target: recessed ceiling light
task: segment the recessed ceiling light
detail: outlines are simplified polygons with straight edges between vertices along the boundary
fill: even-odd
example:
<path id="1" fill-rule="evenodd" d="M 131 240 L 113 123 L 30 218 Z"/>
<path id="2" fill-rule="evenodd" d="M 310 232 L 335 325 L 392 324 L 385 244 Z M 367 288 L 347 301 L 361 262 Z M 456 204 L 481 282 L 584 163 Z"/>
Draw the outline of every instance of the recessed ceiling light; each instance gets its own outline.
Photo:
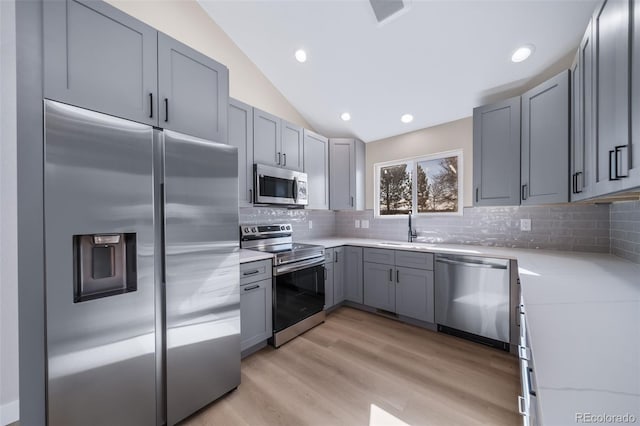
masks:
<path id="1" fill-rule="evenodd" d="M 512 62 L 517 63 L 521 62 L 525 60 L 530 57 L 530 55 L 534 52 L 535 48 L 533 45 L 524 45 L 514 51 L 511 58 Z"/>
<path id="2" fill-rule="evenodd" d="M 403 116 L 402 114 L 401 121 L 404 123 L 408 123 L 412 122 L 414 118 L 413 115 L 409 114 L 404 114 Z"/>
<path id="3" fill-rule="evenodd" d="M 306 62 L 307 58 L 307 54 L 305 50 L 301 49 L 300 49 L 295 52 L 295 57 L 298 62 L 302 63 Z"/>
<path id="4" fill-rule="evenodd" d="M 345 112 L 340 115 L 342 116 L 340 116 L 343 121 L 350 121 L 351 117 L 350 113 L 346 112 Z"/>

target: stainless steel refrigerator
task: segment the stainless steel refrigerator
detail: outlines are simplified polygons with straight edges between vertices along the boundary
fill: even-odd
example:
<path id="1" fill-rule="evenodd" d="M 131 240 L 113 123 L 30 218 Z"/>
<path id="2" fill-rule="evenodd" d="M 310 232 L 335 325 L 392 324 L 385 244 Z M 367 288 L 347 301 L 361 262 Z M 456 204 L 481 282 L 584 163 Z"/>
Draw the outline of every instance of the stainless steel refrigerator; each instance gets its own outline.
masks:
<path id="1" fill-rule="evenodd" d="M 45 101 L 45 209 L 46 269 L 47 416 L 49 425 L 139 425 L 174 424 L 238 386 L 240 382 L 240 352 L 237 148 L 187 136 L 51 101 Z"/>

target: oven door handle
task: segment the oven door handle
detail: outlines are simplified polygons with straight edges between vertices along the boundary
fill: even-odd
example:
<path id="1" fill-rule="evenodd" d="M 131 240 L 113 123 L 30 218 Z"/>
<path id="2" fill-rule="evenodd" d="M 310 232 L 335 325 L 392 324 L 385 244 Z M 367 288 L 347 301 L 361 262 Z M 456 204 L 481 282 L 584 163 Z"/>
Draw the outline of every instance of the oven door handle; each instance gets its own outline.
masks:
<path id="1" fill-rule="evenodd" d="M 314 258 L 289 264 L 277 266 L 273 268 L 273 275 L 276 276 L 283 275 L 288 273 L 297 271 L 317 266 L 324 264 L 325 260 L 324 256 L 320 257 Z"/>

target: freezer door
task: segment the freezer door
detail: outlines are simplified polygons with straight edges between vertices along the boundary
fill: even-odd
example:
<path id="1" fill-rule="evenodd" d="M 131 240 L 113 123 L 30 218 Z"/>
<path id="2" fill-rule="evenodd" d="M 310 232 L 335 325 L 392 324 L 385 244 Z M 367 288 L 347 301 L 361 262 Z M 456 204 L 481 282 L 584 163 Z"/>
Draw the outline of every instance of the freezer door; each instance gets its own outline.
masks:
<path id="1" fill-rule="evenodd" d="M 155 384 L 154 280 L 152 147 L 153 132 L 151 127 L 50 101 L 45 101 L 45 204 L 46 298 L 48 377 L 47 400 L 49 425 L 154 425 L 156 421 Z"/>
<path id="2" fill-rule="evenodd" d="M 240 385 L 240 325 L 238 223 L 238 173 L 237 148 L 231 146 L 189 137 L 164 130 L 165 261 L 166 321 L 166 340 L 167 420 L 170 426 Z"/>

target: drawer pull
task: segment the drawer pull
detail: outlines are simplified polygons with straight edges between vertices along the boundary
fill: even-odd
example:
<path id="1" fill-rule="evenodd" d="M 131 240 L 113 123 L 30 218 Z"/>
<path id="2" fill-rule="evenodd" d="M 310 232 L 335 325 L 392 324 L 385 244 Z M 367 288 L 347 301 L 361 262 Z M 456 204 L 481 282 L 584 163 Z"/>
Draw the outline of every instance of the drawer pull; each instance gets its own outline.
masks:
<path id="1" fill-rule="evenodd" d="M 530 358 L 528 352 L 528 348 L 524 346 L 520 345 L 518 345 L 518 350 L 519 358 L 523 360 L 529 360 Z"/>
<path id="2" fill-rule="evenodd" d="M 243 291 L 250 291 L 256 289 L 260 287 L 259 285 L 251 285 L 253 286 L 245 287 L 244 286 Z"/>
<path id="3" fill-rule="evenodd" d="M 261 271 L 257 270 L 253 270 L 255 271 L 251 271 L 243 272 L 243 276 L 248 276 L 257 274 Z"/>

